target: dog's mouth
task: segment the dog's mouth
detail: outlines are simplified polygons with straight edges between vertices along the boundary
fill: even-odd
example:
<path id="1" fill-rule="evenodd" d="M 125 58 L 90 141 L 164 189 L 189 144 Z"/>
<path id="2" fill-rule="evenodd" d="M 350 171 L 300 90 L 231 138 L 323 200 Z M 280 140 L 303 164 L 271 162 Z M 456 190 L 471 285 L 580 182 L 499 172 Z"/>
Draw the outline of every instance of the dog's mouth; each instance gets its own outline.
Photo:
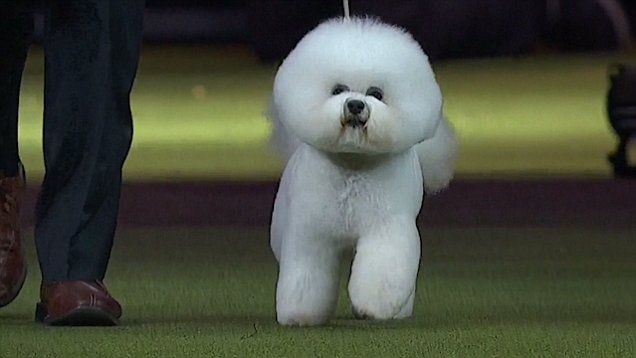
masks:
<path id="1" fill-rule="evenodd" d="M 366 150 L 368 139 L 368 117 L 355 114 L 345 114 L 341 119 L 341 128 L 338 141 L 340 150 L 344 152 L 354 153 L 365 152 Z"/>
<path id="2" fill-rule="evenodd" d="M 347 127 L 355 129 L 362 128 L 362 129 L 366 128 L 366 125 L 368 121 L 368 117 L 366 116 L 359 115 L 355 114 L 345 114 L 341 120 L 341 125 L 342 123 L 343 128 L 348 128 Z"/>

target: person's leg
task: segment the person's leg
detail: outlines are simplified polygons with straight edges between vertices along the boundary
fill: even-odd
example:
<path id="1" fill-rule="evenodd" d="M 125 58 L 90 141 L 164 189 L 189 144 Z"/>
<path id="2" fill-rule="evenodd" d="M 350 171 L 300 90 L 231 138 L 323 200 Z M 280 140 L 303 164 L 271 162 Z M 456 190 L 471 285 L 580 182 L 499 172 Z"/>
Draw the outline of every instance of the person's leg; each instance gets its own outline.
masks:
<path id="1" fill-rule="evenodd" d="M 41 300 L 36 309 L 36 320 L 53 325 L 115 325 L 121 315 L 121 306 L 107 291 L 102 281 L 106 271 L 116 226 L 122 176 L 122 167 L 130 147 L 132 136 L 132 122 L 129 99 L 137 67 L 142 30 L 143 0 L 53 0 L 48 3 L 46 45 L 44 143 L 45 176 L 37 206 L 36 245 L 42 273 Z"/>
<path id="2" fill-rule="evenodd" d="M 11 4 L 3 8 L 0 17 L 0 154 L 0 176 L 12 177 L 18 175 L 19 162 L 17 137 L 18 133 L 18 106 L 21 80 L 28 49 L 32 39 L 33 29 L 33 12 L 30 6 Z"/>
<path id="3" fill-rule="evenodd" d="M 58 0 L 49 2 L 45 44 L 46 61 L 44 135 L 44 155 L 46 172 L 37 207 L 36 244 L 44 283 L 73 280 L 88 281 L 103 279 L 109 258 L 116 224 L 121 184 L 121 171 L 131 143 L 132 127 L 129 97 L 137 67 L 142 28 L 143 0 Z"/>
<path id="4" fill-rule="evenodd" d="M 19 162 L 17 135 L 18 105 L 21 79 L 28 48 L 31 40 L 33 29 L 33 13 L 31 8 L 23 4 L 18 5 L 12 3 L 3 7 L 0 17 L 0 307 L 7 305 L 15 299 L 19 293 L 26 277 L 26 265 L 23 254 L 20 233 L 20 199 L 24 181 Z"/>

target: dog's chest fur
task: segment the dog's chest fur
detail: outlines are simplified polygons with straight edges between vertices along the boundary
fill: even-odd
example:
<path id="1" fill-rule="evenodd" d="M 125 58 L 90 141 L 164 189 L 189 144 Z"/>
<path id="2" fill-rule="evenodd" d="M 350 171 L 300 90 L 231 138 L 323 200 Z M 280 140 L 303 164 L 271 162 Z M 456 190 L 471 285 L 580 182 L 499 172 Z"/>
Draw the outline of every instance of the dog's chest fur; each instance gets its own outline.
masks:
<path id="1" fill-rule="evenodd" d="M 276 253 L 280 249 L 281 239 L 287 232 L 292 236 L 311 237 L 315 240 L 331 242 L 335 245 L 350 246 L 362 237 L 375 234 L 397 218 L 415 218 L 420 208 L 423 188 L 419 165 L 414 151 L 388 156 L 384 158 L 340 155 L 334 155 L 322 152 L 303 144 L 289 161 L 282 178 L 274 209 L 272 229 L 272 245 Z"/>
<path id="2" fill-rule="evenodd" d="M 383 208 L 387 201 L 383 198 L 384 194 L 378 191 L 378 187 L 374 180 L 363 173 L 353 172 L 345 172 L 340 181 L 334 184 L 334 190 L 336 211 L 341 221 L 343 234 L 347 236 L 355 236 L 366 229 L 373 225 L 374 221 L 381 220 L 382 216 Z"/>

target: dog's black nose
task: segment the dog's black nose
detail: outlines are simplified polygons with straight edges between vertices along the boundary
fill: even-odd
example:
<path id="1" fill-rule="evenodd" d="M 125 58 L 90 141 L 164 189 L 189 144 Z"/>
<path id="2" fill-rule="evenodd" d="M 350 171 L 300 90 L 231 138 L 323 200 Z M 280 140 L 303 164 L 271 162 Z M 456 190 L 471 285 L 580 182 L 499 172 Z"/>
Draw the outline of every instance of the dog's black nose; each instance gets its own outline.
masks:
<path id="1" fill-rule="evenodd" d="M 365 108 L 365 104 L 363 101 L 359 100 L 351 100 L 347 101 L 347 107 L 350 113 L 357 115 L 361 113 Z"/>

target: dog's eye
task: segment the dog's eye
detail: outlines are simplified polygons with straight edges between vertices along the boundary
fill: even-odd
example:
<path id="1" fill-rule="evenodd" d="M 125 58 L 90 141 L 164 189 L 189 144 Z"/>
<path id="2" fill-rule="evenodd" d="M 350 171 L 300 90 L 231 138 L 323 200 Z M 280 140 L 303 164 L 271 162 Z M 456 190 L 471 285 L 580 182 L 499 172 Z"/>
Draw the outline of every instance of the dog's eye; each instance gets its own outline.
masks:
<path id="1" fill-rule="evenodd" d="M 383 98 L 383 92 L 380 88 L 376 87 L 371 87 L 367 90 L 366 94 L 367 96 L 371 96 L 381 101 Z"/>
<path id="2" fill-rule="evenodd" d="M 332 93 L 332 95 L 337 95 L 347 91 L 349 91 L 349 89 L 346 85 L 338 84 L 333 88 Z"/>

